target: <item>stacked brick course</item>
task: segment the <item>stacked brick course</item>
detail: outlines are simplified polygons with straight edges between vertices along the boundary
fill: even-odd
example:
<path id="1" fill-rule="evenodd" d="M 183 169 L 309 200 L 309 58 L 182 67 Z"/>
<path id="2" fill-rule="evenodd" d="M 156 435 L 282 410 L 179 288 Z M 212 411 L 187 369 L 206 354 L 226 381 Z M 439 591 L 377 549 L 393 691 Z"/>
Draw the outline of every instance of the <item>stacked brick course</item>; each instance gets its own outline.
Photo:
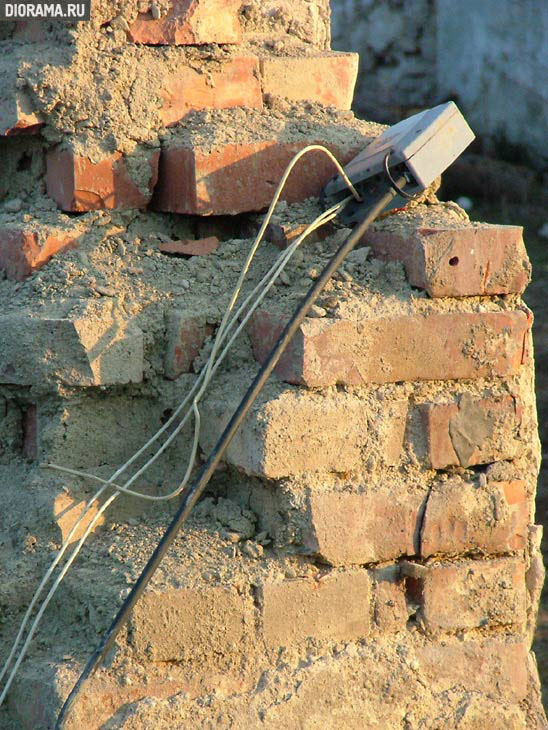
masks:
<path id="1" fill-rule="evenodd" d="M 71 727 L 135 730 L 181 727 L 256 728 L 433 728 L 534 730 L 546 727 L 531 642 L 543 577 L 539 526 L 534 525 L 534 497 L 539 455 L 532 375 L 531 314 L 520 298 L 530 274 L 520 228 L 471 223 L 457 205 L 439 203 L 433 196 L 378 221 L 324 291 L 225 455 L 225 462 L 132 618 L 107 666 L 94 677 L 74 711 Z M 6 177 L 0 178 L 0 267 L 6 275 L 0 282 L 0 498 L 11 507 L 0 519 L 6 576 L 0 589 L 2 647 L 6 647 L 39 575 L 90 499 L 91 482 L 39 469 L 45 460 L 107 477 L 168 419 L 197 377 L 251 242 L 249 237 L 292 155 L 309 143 L 322 142 L 346 162 L 383 128 L 355 120 L 348 110 L 357 71 L 356 55 L 329 51 L 327 2 L 172 0 L 149 2 L 98 2 L 91 24 L 62 29 L 24 23 L 13 27 L 4 69 Z M 168 510 L 121 497 L 94 527 L 95 538 L 64 582 L 32 656 L 24 664 L 0 717 L 3 728 L 48 728 L 90 651 L 160 536 Z M 200 445 L 209 452 L 290 313 L 347 231 L 335 225 L 303 245 L 253 318 L 216 377 L 202 409 Z M 242 293 L 246 296 L 282 249 L 321 209 L 315 198 L 334 168 L 315 152 L 295 170 Z M 179 482 L 192 435 L 188 426 L 138 484 L 140 490 L 160 495 Z M 78 540 L 102 503 L 99 497 L 71 540 Z"/>

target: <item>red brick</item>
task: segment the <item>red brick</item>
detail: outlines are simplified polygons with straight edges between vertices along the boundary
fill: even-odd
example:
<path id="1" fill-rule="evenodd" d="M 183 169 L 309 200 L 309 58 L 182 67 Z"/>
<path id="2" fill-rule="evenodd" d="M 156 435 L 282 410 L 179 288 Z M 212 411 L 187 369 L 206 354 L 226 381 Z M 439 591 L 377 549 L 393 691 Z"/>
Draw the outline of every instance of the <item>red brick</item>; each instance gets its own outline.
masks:
<path id="1" fill-rule="evenodd" d="M 34 109 L 30 99 L 23 89 L 0 89 L 1 98 L 0 111 L 0 136 L 7 136 L 25 133 L 26 134 L 34 134 L 38 133 L 43 125 L 43 121 Z"/>
<path id="2" fill-rule="evenodd" d="M 502 639 L 496 640 L 449 642 L 428 642 L 422 647 L 417 647 L 415 651 L 421 672 L 434 692 L 442 692 L 453 691 L 456 686 L 471 692 L 480 692 L 490 697 L 501 698 L 510 703 L 519 702 L 524 699 L 527 693 L 527 660 L 528 650 L 525 642 L 506 641 Z"/>
<path id="3" fill-rule="evenodd" d="M 318 555 L 325 561 L 333 565 L 364 564 L 395 559 L 405 555 L 416 555 L 419 549 L 419 522 L 425 495 L 419 492 L 399 492 L 387 486 L 379 490 L 360 493 L 337 492 L 312 492 L 308 498 L 309 522 L 303 529 L 303 542 L 305 549 Z"/>
<path id="4" fill-rule="evenodd" d="M 191 256 L 200 256 L 207 255 L 216 251 L 219 245 L 219 238 L 212 236 L 207 238 L 194 240 L 190 239 L 182 241 L 172 241 L 159 244 L 159 250 L 164 253 L 170 253 Z"/>
<path id="5" fill-rule="evenodd" d="M 404 381 L 468 379 L 516 374 L 522 363 L 527 333 L 532 323 L 524 311 L 477 313 L 458 312 L 373 318 L 359 321 L 307 318 L 301 325 L 278 364 L 275 371 L 284 381 L 311 387 L 345 384 L 355 385 Z M 255 313 L 248 328 L 255 358 L 263 363 L 286 323 L 288 315 L 262 310 Z"/>
<path id="6" fill-rule="evenodd" d="M 214 328 L 207 324 L 206 317 L 202 315 L 192 315 L 180 311 L 170 312 L 167 318 L 167 336 L 165 356 L 165 374 L 167 378 L 172 380 L 184 373 L 191 372 L 193 362 L 203 347 L 206 337 L 212 334 Z"/>
<path id="7" fill-rule="evenodd" d="M 161 116 L 164 125 L 168 126 L 178 123 L 191 111 L 200 109 L 242 107 L 261 109 L 263 105 L 259 73 L 258 57 L 253 56 L 242 56 L 224 62 L 219 70 L 208 73 L 200 72 L 187 65 L 165 79 L 161 94 L 162 99 Z"/>
<path id="8" fill-rule="evenodd" d="M 429 496 L 422 524 L 420 543 L 420 554 L 425 557 L 440 553 L 463 553 L 473 551 L 498 554 L 525 548 L 527 544 L 529 509 L 525 482 L 517 480 L 513 482 L 489 483 L 485 488 L 460 481 L 448 481 L 437 486 Z"/>
<path id="9" fill-rule="evenodd" d="M 462 228 L 451 228 L 419 229 L 407 235 L 383 231 L 368 231 L 362 241 L 370 246 L 375 255 L 384 259 L 401 261 L 404 265 L 409 282 L 414 286 L 424 289 L 433 297 L 506 294 L 523 292 L 530 279 L 531 269 L 523 241 L 523 229 L 519 227 L 481 224 Z"/>
<path id="10" fill-rule="evenodd" d="M 0 267 L 9 279 L 22 280 L 28 276 L 34 271 L 43 267 L 54 255 L 67 249 L 76 247 L 80 239 L 80 231 L 68 232 L 56 229 L 44 229 L 39 232 L 30 230 L 3 228 L 0 232 Z"/>
<path id="11" fill-rule="evenodd" d="M 420 404 L 420 409 L 428 451 L 427 460 L 432 469 L 441 469 L 451 466 L 467 466 L 488 463 L 515 457 L 520 446 L 519 435 L 522 408 L 519 400 L 510 396 L 474 399 L 466 394 L 449 404 L 436 403 Z"/>
<path id="12" fill-rule="evenodd" d="M 353 640 L 366 636 L 369 632 L 371 623 L 370 610 L 370 580 L 366 571 L 348 573 L 333 573 L 318 580 L 305 578 L 275 583 L 265 583 L 261 589 L 263 633 L 266 644 L 272 647 L 293 645 L 297 642 L 310 638 L 338 641 Z"/>
<path id="13" fill-rule="evenodd" d="M 282 97 L 297 101 L 306 100 L 343 109 L 350 109 L 358 70 L 358 54 L 354 53 L 320 52 L 313 55 L 297 57 L 293 56 L 273 56 L 261 58 L 261 74 L 264 93 Z"/>
<path id="14" fill-rule="evenodd" d="M 51 151 L 47 156 L 46 184 L 48 193 L 64 211 L 79 212 L 97 209 L 145 208 L 149 202 L 156 182 L 159 156 L 159 151 L 147 151 L 150 174 L 148 180 L 148 192 L 143 192 L 132 179 L 128 170 L 129 166 L 121 152 L 116 152 L 97 162 L 92 162 L 88 157 L 77 154 L 69 149 Z"/>
<path id="15" fill-rule="evenodd" d="M 268 206 L 287 165 L 296 153 L 315 140 L 309 140 L 297 143 L 268 141 L 228 144 L 214 149 L 175 142 L 162 151 L 159 178 L 152 206 L 161 211 L 203 215 L 237 214 L 246 211 L 261 210 Z M 309 153 L 301 169 L 294 171 L 288 180 L 282 198 L 289 202 L 297 202 L 312 196 L 318 196 L 326 182 L 333 176 L 333 165 L 326 155 L 318 151 Z M 356 154 L 358 149 L 345 152 L 327 144 L 344 165 Z"/>
<path id="16" fill-rule="evenodd" d="M 158 19 L 153 18 L 151 12 L 140 13 L 130 27 L 129 36 L 132 41 L 143 44 L 160 45 L 172 44 L 181 45 L 199 45 L 213 43 L 240 43 L 242 33 L 239 16 L 240 0 L 170 0 L 169 11 Z"/>
<path id="17" fill-rule="evenodd" d="M 525 583 L 525 566 L 522 560 L 515 558 L 501 558 L 490 560 L 461 561 L 456 563 L 438 563 L 431 566 L 423 582 L 422 599 L 422 616 L 426 627 L 430 630 L 456 631 L 481 627 L 512 626 L 519 630 L 523 629 L 525 621 L 526 600 Z"/>

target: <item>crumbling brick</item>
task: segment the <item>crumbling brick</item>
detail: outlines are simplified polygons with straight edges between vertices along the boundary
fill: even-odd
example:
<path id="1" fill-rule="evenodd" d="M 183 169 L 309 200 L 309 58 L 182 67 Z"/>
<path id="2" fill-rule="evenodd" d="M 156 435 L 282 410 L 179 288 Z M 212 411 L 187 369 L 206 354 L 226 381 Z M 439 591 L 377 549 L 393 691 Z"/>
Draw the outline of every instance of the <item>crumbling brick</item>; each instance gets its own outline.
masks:
<path id="1" fill-rule="evenodd" d="M 530 506 L 524 481 L 489 483 L 483 487 L 460 481 L 444 482 L 437 486 L 428 498 L 422 525 L 420 541 L 420 554 L 425 557 L 440 553 L 463 553 L 474 551 L 497 554 L 525 548 L 527 543 L 527 530 Z"/>
<path id="2" fill-rule="evenodd" d="M 53 507 L 53 516 L 55 524 L 59 532 L 59 542 L 64 543 L 78 519 L 82 516 L 87 504 L 87 499 L 75 499 L 64 492 L 60 492 L 55 499 Z M 79 525 L 70 539 L 70 543 L 75 542 L 81 538 L 93 519 L 95 519 L 100 508 L 100 503 L 96 500 L 83 517 Z M 103 513 L 97 520 L 91 532 L 95 532 L 105 524 L 105 517 Z"/>
<path id="3" fill-rule="evenodd" d="M 269 56 L 261 58 L 260 64 L 263 90 L 265 94 L 283 97 L 296 101 L 306 100 L 343 109 L 350 109 L 358 70 L 358 54 L 352 53 L 323 52 L 304 56 Z"/>
<path id="4" fill-rule="evenodd" d="M 435 692 L 447 692 L 459 685 L 469 691 L 481 692 L 498 699 L 504 698 L 508 702 L 519 702 L 524 699 L 527 693 L 527 658 L 528 650 L 525 643 L 511 638 L 507 640 L 495 638 L 486 640 L 468 640 L 453 642 L 449 640 L 442 642 L 429 642 L 415 650 L 420 669 Z"/>
<path id="5" fill-rule="evenodd" d="M 354 640 L 368 635 L 371 626 L 370 609 L 370 578 L 365 570 L 348 573 L 336 573 L 322 577 L 318 580 L 305 578 L 286 581 L 280 583 L 268 582 L 261 587 L 260 594 L 262 605 L 263 634 L 266 642 L 270 647 L 289 646 L 308 638 L 327 639 L 334 641 Z"/>
<path id="6" fill-rule="evenodd" d="M 370 575 L 374 581 L 375 596 L 374 605 L 374 619 L 376 627 L 382 632 L 391 632 L 404 630 L 408 619 L 408 612 L 405 591 L 405 585 L 399 574 L 397 564 L 371 571 Z"/>
<path id="7" fill-rule="evenodd" d="M 423 583 L 422 598 L 422 616 L 427 629 L 433 631 L 455 631 L 482 627 L 513 626 L 520 632 L 524 627 L 526 606 L 525 577 L 525 567 L 523 561 L 517 558 L 501 558 L 490 560 L 469 560 L 452 563 L 436 563 L 429 568 Z"/>
<path id="8" fill-rule="evenodd" d="M 154 661 L 180 661 L 191 655 L 197 645 L 210 647 L 211 656 L 233 654 L 235 646 L 243 645 L 244 635 L 252 631 L 251 625 L 246 625 L 244 616 L 249 615 L 251 624 L 253 613 L 251 597 L 244 598 L 235 589 L 222 586 L 214 587 L 199 587 L 146 592 L 133 611 L 130 624 L 131 640 L 136 656 L 143 660 Z"/>
<path id="9" fill-rule="evenodd" d="M 220 70 L 209 73 L 201 73 L 190 66 L 183 67 L 165 79 L 161 93 L 162 100 L 161 117 L 164 125 L 168 126 L 178 123 L 192 110 L 208 108 L 217 108 L 244 107 L 262 109 L 262 96 L 259 75 L 259 64 L 257 56 L 243 56 L 231 59 L 223 63 Z"/>
<path id="10" fill-rule="evenodd" d="M 116 152 L 96 163 L 92 160 L 69 149 L 57 149 L 48 153 L 46 159 L 47 165 L 46 178 L 47 192 L 63 211 L 80 212 L 98 209 L 112 209 L 145 208 L 149 203 L 157 178 L 159 152 L 154 150 L 144 151 L 150 172 L 147 176 L 144 189 L 133 180 L 129 171 L 130 165 L 121 152 Z"/>
<path id="11" fill-rule="evenodd" d="M 277 365 L 275 372 L 285 381 L 310 387 L 326 386 L 338 383 L 352 385 L 421 380 L 446 380 L 501 376 L 517 373 L 523 361 L 527 335 L 532 322 L 524 311 L 478 313 L 458 312 L 386 317 L 358 321 L 308 318 L 303 322 Z M 283 329 L 287 318 L 275 312 L 259 310 L 250 321 L 248 330 L 256 360 L 263 362 Z"/>
<path id="12" fill-rule="evenodd" d="M 441 469 L 451 466 L 467 466 L 492 462 L 515 457 L 520 447 L 519 430 L 522 414 L 522 408 L 520 400 L 510 396 L 494 398 L 474 399 L 466 394 L 449 404 L 429 403 L 419 405 L 427 445 L 429 466 L 434 469 Z"/>
<path id="13" fill-rule="evenodd" d="M 50 260 L 52 256 L 69 248 L 77 247 L 81 233 L 76 230 L 69 232 L 65 230 L 44 227 L 38 231 L 21 228 L 3 228 L 0 232 L 0 267 L 9 279 L 22 280 L 28 276 L 34 271 L 40 269 Z"/>
<path id="14" fill-rule="evenodd" d="M 43 121 L 39 114 L 34 108 L 29 96 L 24 89 L 18 89 L 9 87 L 0 88 L 0 136 L 7 136 L 19 134 L 34 134 L 38 133 L 43 125 Z"/>
<path id="15" fill-rule="evenodd" d="M 236 214 L 248 211 L 261 210 L 269 205 L 277 185 L 288 163 L 298 151 L 314 141 L 310 140 L 300 143 L 268 141 L 228 144 L 212 149 L 206 146 L 192 146 L 190 142 L 178 142 L 174 140 L 162 150 L 158 183 L 153 200 L 153 207 L 161 211 L 202 215 Z M 282 198 L 290 203 L 318 195 L 325 184 L 333 175 L 333 165 L 322 152 L 312 152 L 307 156 L 306 167 L 294 170 L 287 182 Z M 358 149 L 344 152 L 326 144 L 344 164 L 355 155 Z"/>
<path id="16" fill-rule="evenodd" d="M 408 279 L 411 285 L 427 290 L 432 297 L 506 294 L 523 292 L 530 279 L 531 268 L 523 240 L 523 229 L 518 226 L 475 224 L 468 227 L 454 228 L 421 228 L 409 234 L 383 231 L 368 231 L 362 240 L 371 248 L 375 255 L 384 259 L 401 261 L 404 265 Z"/>
<path id="17" fill-rule="evenodd" d="M 239 16 L 240 0 L 170 0 L 168 11 L 159 17 L 154 17 L 152 10 L 138 14 L 137 19 L 130 25 L 129 38 L 136 43 L 155 45 L 175 44 L 180 45 L 199 45 L 213 43 L 239 43 L 241 39 L 241 28 Z"/>
<path id="18" fill-rule="evenodd" d="M 204 345 L 205 339 L 213 333 L 213 327 L 207 323 L 207 318 L 203 315 L 192 315 L 182 311 L 172 311 L 167 315 L 166 328 L 165 374 L 168 379 L 175 379 L 182 374 L 191 371 L 193 362 Z"/>
<path id="19" fill-rule="evenodd" d="M 303 528 L 303 542 L 305 550 L 315 553 L 325 561 L 333 565 L 363 564 L 397 559 L 404 555 L 414 555 L 418 553 L 420 516 L 426 496 L 419 492 L 398 493 L 387 486 L 381 489 L 354 493 L 340 491 L 318 492 L 312 491 L 308 499 L 309 521 L 307 526 Z"/>
<path id="20" fill-rule="evenodd" d="M 143 373 L 143 334 L 135 325 L 115 319 L 107 308 L 101 310 L 101 318 L 83 316 L 76 319 L 32 316 L 24 313 L 9 314 L 0 317 L 0 384 L 41 385 L 59 382 L 73 386 L 110 385 L 141 381 Z"/>
<path id="21" fill-rule="evenodd" d="M 202 256 L 207 255 L 216 251 L 219 245 L 219 239 L 215 236 L 211 236 L 203 239 L 187 239 L 183 241 L 172 241 L 160 243 L 159 250 L 164 253 L 177 254 L 187 256 Z"/>
<path id="22" fill-rule="evenodd" d="M 277 479 L 313 471 L 346 472 L 359 468 L 363 461 L 375 454 L 378 461 L 388 465 L 398 464 L 402 451 L 408 405 L 406 401 L 386 402 L 382 410 L 373 411 L 364 400 L 339 394 L 335 397 L 312 397 L 288 389 L 278 397 L 270 399 L 248 415 L 225 454 L 226 461 L 249 474 L 271 479 Z M 238 404 L 228 397 L 208 402 L 203 407 L 203 426 L 201 444 L 206 453 L 212 448 L 224 429 Z"/>

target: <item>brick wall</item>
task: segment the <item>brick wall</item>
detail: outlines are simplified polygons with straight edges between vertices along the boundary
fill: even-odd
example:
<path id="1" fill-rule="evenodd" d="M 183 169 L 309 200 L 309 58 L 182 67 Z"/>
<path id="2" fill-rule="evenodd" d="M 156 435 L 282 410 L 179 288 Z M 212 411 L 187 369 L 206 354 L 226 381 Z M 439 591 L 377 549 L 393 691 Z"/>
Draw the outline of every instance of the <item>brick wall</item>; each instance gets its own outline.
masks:
<path id="1" fill-rule="evenodd" d="M 74 711 L 73 726 L 133 730 L 180 727 L 259 728 L 477 728 L 532 730 L 546 727 L 531 641 L 544 574 L 539 549 L 542 528 L 534 524 L 534 499 L 539 456 L 533 384 L 532 315 L 520 298 L 531 272 L 519 227 L 472 223 L 456 204 L 439 203 L 434 195 L 377 221 L 325 290 L 238 433 L 206 494 L 137 608 L 108 665 L 95 676 Z M 71 539 L 77 540 L 101 506 L 88 480 L 39 468 L 46 460 L 106 478 L 165 422 L 196 381 L 262 216 L 288 160 L 309 142 L 324 142 L 344 163 L 382 131 L 381 125 L 357 120 L 349 110 L 357 72 L 356 54 L 330 51 L 327 2 L 201 0 L 140 3 L 97 3 L 91 23 L 70 27 L 23 23 L 6 28 L 2 117 L 5 170 L 0 177 L 0 495 L 9 508 L 0 517 L 4 573 L 1 589 L 0 660 L 42 571 L 90 500 L 90 512 Z M 0 717 L 3 728 L 50 727 L 62 700 L 160 536 L 174 503 L 146 506 L 136 498 L 119 498 L 99 521 L 80 561 L 70 570 Z M 200 459 L 210 451 L 291 312 L 348 230 L 337 225 L 324 228 L 302 246 L 262 303 L 218 373 L 201 408 Z M 314 152 L 294 172 L 242 292 L 247 296 L 289 241 L 321 211 L 317 195 L 334 170 L 324 157 Z M 163 494 L 180 482 L 193 435 L 190 423 L 135 486 L 151 495 Z"/>

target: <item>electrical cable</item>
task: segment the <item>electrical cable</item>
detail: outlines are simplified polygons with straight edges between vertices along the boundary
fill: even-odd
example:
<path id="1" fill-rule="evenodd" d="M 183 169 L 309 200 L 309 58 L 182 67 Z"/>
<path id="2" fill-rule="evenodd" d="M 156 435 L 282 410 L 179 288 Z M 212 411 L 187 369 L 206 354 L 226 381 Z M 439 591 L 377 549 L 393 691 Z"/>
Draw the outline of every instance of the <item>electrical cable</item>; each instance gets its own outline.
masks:
<path id="1" fill-rule="evenodd" d="M 11 652 L 4 666 L 0 679 L 5 673 L 12 660 L 25 628 L 39 596 L 69 543 L 71 538 L 85 516 L 87 510 L 102 494 L 109 486 L 118 489 L 97 512 L 46 597 L 32 625 L 0 698 L 0 705 L 4 699 L 37 628 L 44 612 L 71 565 L 74 561 L 94 526 L 111 503 L 123 492 L 139 497 L 163 501 L 174 498 L 183 490 L 190 476 L 195 457 L 199 432 L 199 411 L 193 446 L 193 451 L 184 479 L 175 491 L 167 495 L 158 496 L 146 495 L 115 484 L 112 479 L 107 481 L 86 472 L 81 472 L 57 465 L 44 465 L 56 470 L 93 479 L 102 483 L 104 487 L 96 493 L 67 537 L 65 544 L 45 576 L 28 608 Z M 271 268 L 270 282 L 234 333 L 211 371 L 211 377 L 215 372 L 228 352 L 234 340 L 262 300 L 301 241 L 297 241 L 285 253 L 277 266 Z M 190 409 L 183 420 L 157 453 L 126 484 L 131 483 L 153 463 L 169 445 L 183 427 L 191 412 Z M 318 227 L 316 219 L 299 238 L 302 240 Z M 329 221 L 335 216 L 322 214 L 325 219 L 322 224 Z M 259 286 L 268 277 L 264 277 Z M 334 208 L 341 208 L 340 204 Z"/>
<path id="2" fill-rule="evenodd" d="M 55 730 L 64 730 L 66 720 L 74 703 L 88 680 L 97 669 L 112 646 L 116 637 L 154 574 L 165 554 L 175 539 L 180 529 L 205 488 L 244 419 L 298 328 L 330 278 L 361 238 L 371 223 L 395 196 L 395 192 L 391 187 L 372 207 L 362 221 L 347 238 L 339 248 L 298 306 L 261 367 L 206 462 L 202 467 L 193 485 L 183 496 L 183 500 L 176 514 L 117 614 L 66 700 L 57 719 Z M 396 182 L 399 186 L 407 184 L 403 177 Z"/>
<path id="3" fill-rule="evenodd" d="M 417 198 L 417 194 L 413 195 L 408 193 L 401 188 L 394 180 L 390 172 L 389 167 L 389 159 L 392 153 L 392 150 L 389 150 L 385 156 L 383 160 L 383 165 L 385 174 L 388 180 L 390 185 L 395 192 L 402 197 L 407 200 L 413 200 Z M 403 179 L 407 182 L 407 180 Z"/>
<path id="4" fill-rule="evenodd" d="M 110 486 L 117 490 L 102 506 L 88 525 L 76 548 L 56 579 L 37 614 L 0 697 L 1 706 L 31 641 L 41 618 L 50 601 L 91 531 L 108 506 L 123 492 L 145 499 L 166 500 L 177 496 L 185 487 L 193 468 L 198 444 L 200 419 L 197 403 L 233 342 L 255 309 L 262 300 L 287 262 L 298 246 L 313 230 L 333 219 L 348 199 L 330 209 L 317 218 L 282 256 L 280 261 L 274 265 L 248 297 L 230 322 L 228 318 L 233 308 L 252 260 L 264 234 L 288 178 L 298 160 L 311 150 L 318 150 L 326 154 L 334 164 L 357 200 L 361 199 L 341 165 L 330 151 L 320 145 L 309 145 L 294 156 L 286 168 L 259 232 L 249 253 L 220 326 L 206 367 L 202 386 L 192 404 L 192 410 L 195 416 L 194 440 L 188 467 L 183 480 L 175 492 L 156 497 L 127 489 L 163 452 L 185 425 L 187 417 L 177 427 L 167 441 L 147 463 L 121 488 L 113 481 L 122 473 L 164 433 L 176 419 L 194 392 L 199 381 L 159 431 L 107 480 L 101 480 L 93 475 L 81 472 L 77 475 L 100 481 L 104 485 L 88 502 L 41 582 L 28 608 L 10 653 L 0 673 L 0 680 L 4 677 L 14 657 L 33 610 L 45 586 L 67 550 L 74 535 L 94 504 Z M 216 357 L 218 348 L 225 338 L 225 329 L 228 333 L 246 304 L 265 281 L 269 281 L 264 291 L 231 338 L 217 362 Z M 47 465 L 60 471 L 71 473 L 67 468 Z"/>

